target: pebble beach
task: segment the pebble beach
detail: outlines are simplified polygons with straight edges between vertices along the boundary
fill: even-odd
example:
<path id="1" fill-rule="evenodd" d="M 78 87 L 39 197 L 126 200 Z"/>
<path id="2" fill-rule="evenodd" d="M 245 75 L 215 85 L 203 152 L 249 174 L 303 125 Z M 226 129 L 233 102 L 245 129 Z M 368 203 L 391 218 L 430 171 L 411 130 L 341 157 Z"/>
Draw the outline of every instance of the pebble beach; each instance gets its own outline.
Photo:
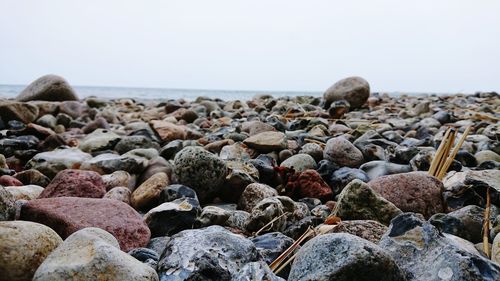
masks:
<path id="1" fill-rule="evenodd" d="M 500 280 L 500 95 L 494 91 L 468 94 L 390 96 L 371 92 L 369 82 L 360 77 L 350 77 L 337 81 L 320 96 L 287 96 L 257 95 L 247 100 L 225 100 L 201 96 L 192 100 L 164 98 L 152 100 L 125 98 L 108 99 L 98 96 L 82 98 L 62 76 L 46 75 L 35 80 L 12 99 L 0 99 L 0 280 L 152 280 L 171 281 L 194 280 L 272 281 L 287 280 L 385 281 Z"/>

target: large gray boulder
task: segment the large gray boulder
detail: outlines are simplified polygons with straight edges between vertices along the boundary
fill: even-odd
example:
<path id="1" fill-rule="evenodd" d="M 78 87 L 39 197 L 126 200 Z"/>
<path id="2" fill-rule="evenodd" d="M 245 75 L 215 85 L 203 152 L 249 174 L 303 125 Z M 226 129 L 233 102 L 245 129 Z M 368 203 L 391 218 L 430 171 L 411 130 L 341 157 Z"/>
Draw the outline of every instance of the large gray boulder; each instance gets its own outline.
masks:
<path id="1" fill-rule="evenodd" d="M 445 234 L 441 234 L 439 230 L 421 217 L 423 216 L 413 213 L 405 213 L 393 219 L 389 229 L 380 241 L 379 246 L 387 251 L 396 261 L 403 271 L 404 269 L 408 281 L 439 281 L 443 280 L 454 281 L 489 281 L 500 280 L 500 266 L 481 256 L 472 243 L 453 235 Z"/>
<path id="2" fill-rule="evenodd" d="M 337 82 L 329 88 L 328 88 L 324 94 L 325 103 L 325 107 L 329 107 L 332 102 L 340 100 L 345 100 L 349 102 L 351 109 L 359 108 L 366 102 L 370 94 L 370 87 L 368 82 L 364 79 L 360 77 L 348 77 Z"/>
<path id="3" fill-rule="evenodd" d="M 64 78 L 56 75 L 49 74 L 41 77 L 34 81 L 25 88 L 16 98 L 17 101 L 21 101 L 23 102 L 35 100 L 50 101 L 65 101 L 72 100 L 76 101 L 78 98 L 72 87 L 69 84 Z"/>
<path id="4" fill-rule="evenodd" d="M 374 281 L 378 280 L 383 281 L 398 281 L 405 280 L 403 273 L 391 256 L 377 245 L 368 241 L 353 235 L 345 233 L 332 233 L 318 236 L 309 241 L 300 249 L 296 258 L 293 263 L 288 281 L 313 280 L 358 281 Z"/>

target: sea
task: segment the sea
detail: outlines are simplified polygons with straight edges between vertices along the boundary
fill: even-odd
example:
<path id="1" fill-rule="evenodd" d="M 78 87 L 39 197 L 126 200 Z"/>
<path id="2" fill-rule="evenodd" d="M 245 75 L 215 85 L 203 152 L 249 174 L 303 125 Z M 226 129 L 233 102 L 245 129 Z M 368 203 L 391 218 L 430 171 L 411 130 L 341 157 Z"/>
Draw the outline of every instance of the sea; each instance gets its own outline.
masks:
<path id="1" fill-rule="evenodd" d="M 73 86 L 79 98 L 84 98 L 92 96 L 107 99 L 133 98 L 139 100 L 156 100 L 183 99 L 192 101 L 201 96 L 212 98 L 218 98 L 226 101 L 233 100 L 251 100 L 254 96 L 263 94 L 270 95 L 276 98 L 286 96 L 308 96 L 321 97 L 324 92 L 314 91 L 253 91 L 231 90 L 215 90 L 193 89 L 150 88 L 111 87 L 95 86 Z M 11 99 L 16 97 L 27 85 L 0 85 L 0 99 Z M 406 95 L 417 96 L 430 95 L 422 93 L 409 93 L 405 92 Z M 399 96 L 403 94 L 399 92 L 388 92 L 389 96 Z"/>
<path id="2" fill-rule="evenodd" d="M 72 86 L 80 99 L 92 96 L 107 99 L 131 98 L 141 100 L 155 100 L 182 99 L 192 101 L 201 96 L 212 98 L 218 98 L 224 100 L 251 100 L 255 95 L 268 94 L 274 97 L 291 96 L 322 96 L 322 92 L 276 91 L 252 91 L 230 90 L 215 90 L 193 89 L 180 89 L 158 88 L 139 88 L 117 87 L 87 86 Z M 7 99 L 14 98 L 27 86 L 23 85 L 0 85 L 0 99 Z"/>

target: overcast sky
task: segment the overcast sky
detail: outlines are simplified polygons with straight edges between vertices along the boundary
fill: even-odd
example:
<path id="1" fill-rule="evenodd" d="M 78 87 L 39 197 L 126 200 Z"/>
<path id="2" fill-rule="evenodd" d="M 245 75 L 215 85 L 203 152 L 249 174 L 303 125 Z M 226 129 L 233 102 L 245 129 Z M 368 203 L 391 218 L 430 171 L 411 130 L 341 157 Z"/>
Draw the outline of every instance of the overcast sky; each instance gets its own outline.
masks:
<path id="1" fill-rule="evenodd" d="M 368 79 L 374 91 L 439 92 L 473 92 L 477 90 L 500 90 L 500 0 L 435 0 L 403 1 L 399 0 L 365 1 L 222 0 L 104 1 L 0 0 L 0 84 L 26 84 L 44 74 L 52 73 L 62 75 L 73 85 L 121 86 L 214 89 L 323 91 L 336 81 L 347 76 L 358 75 Z"/>

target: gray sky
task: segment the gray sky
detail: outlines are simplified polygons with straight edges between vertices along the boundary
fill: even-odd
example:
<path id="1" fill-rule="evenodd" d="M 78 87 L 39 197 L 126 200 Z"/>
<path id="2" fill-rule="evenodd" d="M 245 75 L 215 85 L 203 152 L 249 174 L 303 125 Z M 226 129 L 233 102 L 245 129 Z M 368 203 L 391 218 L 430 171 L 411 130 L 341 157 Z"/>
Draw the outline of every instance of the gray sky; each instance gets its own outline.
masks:
<path id="1" fill-rule="evenodd" d="M 181 88 L 259 90 L 303 90 L 322 91 L 338 80 L 347 76 L 357 75 L 367 78 L 374 91 L 441 92 L 473 92 L 477 90 L 500 90 L 500 0 L 435 0 L 403 1 L 399 0 L 365 1 L 222 0 L 140 1 L 109 0 L 105 1 L 0 0 L 0 84 L 26 84 L 40 76 L 49 73 L 61 74 L 73 85 L 127 86 Z"/>

